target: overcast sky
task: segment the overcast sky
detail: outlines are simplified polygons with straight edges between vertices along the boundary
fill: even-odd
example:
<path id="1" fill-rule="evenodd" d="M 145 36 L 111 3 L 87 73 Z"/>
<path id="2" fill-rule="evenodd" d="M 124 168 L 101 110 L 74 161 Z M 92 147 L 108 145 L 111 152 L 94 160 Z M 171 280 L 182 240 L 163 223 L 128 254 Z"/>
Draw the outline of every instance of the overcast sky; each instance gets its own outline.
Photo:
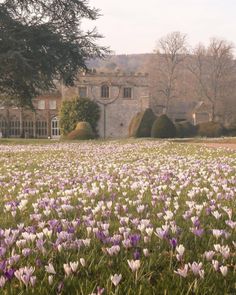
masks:
<path id="1" fill-rule="evenodd" d="M 216 37 L 223 38 L 236 43 L 236 0 L 141 0 L 89 0 L 90 5 L 100 9 L 102 16 L 96 21 L 91 23 L 87 21 L 83 23 L 83 28 L 90 28 L 95 25 L 104 37 L 101 44 L 108 46 L 117 54 L 142 53 L 148 53 L 153 51 L 159 38 L 173 31 L 179 31 L 188 35 L 188 40 L 191 46 L 193 46 L 200 42 L 207 44 L 210 37 Z"/>

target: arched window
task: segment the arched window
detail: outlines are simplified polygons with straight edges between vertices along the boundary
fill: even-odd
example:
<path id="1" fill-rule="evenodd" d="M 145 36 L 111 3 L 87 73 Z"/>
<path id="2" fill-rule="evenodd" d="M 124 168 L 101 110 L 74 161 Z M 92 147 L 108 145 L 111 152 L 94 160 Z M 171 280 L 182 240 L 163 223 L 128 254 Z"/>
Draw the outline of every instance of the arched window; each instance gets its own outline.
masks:
<path id="1" fill-rule="evenodd" d="M 102 85 L 101 90 L 101 98 L 109 98 L 109 87 L 106 85 Z"/>
<path id="2" fill-rule="evenodd" d="M 59 121 L 58 117 L 54 117 L 53 119 L 52 117 L 51 124 L 51 134 L 52 138 L 59 137 L 60 135 L 60 130 Z"/>

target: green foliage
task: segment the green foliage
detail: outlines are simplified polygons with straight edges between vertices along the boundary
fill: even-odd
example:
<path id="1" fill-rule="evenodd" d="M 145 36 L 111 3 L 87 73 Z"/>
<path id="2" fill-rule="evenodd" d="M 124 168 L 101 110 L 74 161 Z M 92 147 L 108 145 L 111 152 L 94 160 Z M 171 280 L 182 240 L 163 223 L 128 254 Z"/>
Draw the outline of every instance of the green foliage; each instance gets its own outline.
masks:
<path id="1" fill-rule="evenodd" d="M 77 122 L 78 122 L 77 118 L 76 105 L 76 100 L 71 100 L 73 101 L 63 101 L 61 106 L 60 113 L 60 124 L 61 132 L 63 135 L 67 134 L 72 131 L 75 127 Z"/>
<path id="2" fill-rule="evenodd" d="M 204 137 L 219 137 L 223 135 L 225 130 L 224 131 L 224 127 L 219 123 L 215 122 L 205 122 L 197 125 L 197 135 Z"/>
<path id="3" fill-rule="evenodd" d="M 61 81 L 67 86 L 73 85 L 79 70 L 83 69 L 87 70 L 86 63 L 87 60 L 96 56 L 101 57 L 107 52 L 105 48 L 97 46 L 95 41 L 102 36 L 97 34 L 95 30 L 85 33 L 81 30 L 80 25 L 83 18 L 94 20 L 98 17 L 98 12 L 95 8 L 90 8 L 86 0 L 53 0 L 49 1 L 41 0 L 5 0 L 0 2 L 0 92 L 11 100 L 14 99 L 18 105 L 24 106 L 25 105 L 32 107 L 32 99 L 43 92 L 52 90 L 55 86 L 54 81 Z"/>
<path id="4" fill-rule="evenodd" d="M 75 129 L 77 123 L 82 121 L 87 122 L 91 125 L 93 131 L 96 135 L 96 131 L 97 123 L 100 117 L 100 110 L 99 105 L 95 102 L 87 98 L 79 98 L 69 101 L 63 101 L 60 112 L 60 125 L 63 136 L 69 133 L 73 130 Z"/>
<path id="5" fill-rule="evenodd" d="M 165 115 L 161 115 L 161 116 L 157 118 L 153 124 L 151 131 L 151 136 L 155 138 L 172 138 L 176 136 L 176 128 L 173 122 Z"/>
<path id="6" fill-rule="evenodd" d="M 155 122 L 156 117 L 152 110 L 150 108 L 146 109 L 146 110 L 135 115 L 132 119 L 129 126 L 129 137 L 139 137 L 137 138 L 144 137 L 150 137 L 151 135 L 151 130 L 154 120 Z"/>
<path id="7" fill-rule="evenodd" d="M 236 137 L 236 128 L 232 129 L 230 128 L 225 129 L 225 132 L 224 132 L 226 136 L 235 137 Z"/>
<path id="8" fill-rule="evenodd" d="M 189 122 L 188 121 L 184 122 L 175 124 L 176 128 L 176 136 L 182 138 L 192 137 L 196 135 L 196 127 L 192 124 Z"/>
<path id="9" fill-rule="evenodd" d="M 226 129 L 225 127 L 225 135 L 234 137 L 235 135 L 236 137 L 236 119 L 234 119 L 229 126 L 228 125 Z"/>
<path id="10" fill-rule="evenodd" d="M 80 122 L 76 125 L 76 129 L 72 131 L 68 134 L 66 138 L 72 140 L 85 140 L 92 139 L 94 138 L 94 134 L 91 125 L 87 122 Z"/>

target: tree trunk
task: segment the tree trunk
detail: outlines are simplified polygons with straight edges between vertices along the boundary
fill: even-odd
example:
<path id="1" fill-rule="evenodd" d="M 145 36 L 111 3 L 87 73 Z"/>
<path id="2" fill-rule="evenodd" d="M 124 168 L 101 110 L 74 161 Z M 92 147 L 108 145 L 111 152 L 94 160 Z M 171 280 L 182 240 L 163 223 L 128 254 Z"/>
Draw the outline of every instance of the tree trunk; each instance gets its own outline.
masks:
<path id="1" fill-rule="evenodd" d="M 214 122 L 215 120 L 215 106 L 214 102 L 212 102 L 211 113 L 211 118 L 210 119 L 212 120 L 209 120 Z"/>

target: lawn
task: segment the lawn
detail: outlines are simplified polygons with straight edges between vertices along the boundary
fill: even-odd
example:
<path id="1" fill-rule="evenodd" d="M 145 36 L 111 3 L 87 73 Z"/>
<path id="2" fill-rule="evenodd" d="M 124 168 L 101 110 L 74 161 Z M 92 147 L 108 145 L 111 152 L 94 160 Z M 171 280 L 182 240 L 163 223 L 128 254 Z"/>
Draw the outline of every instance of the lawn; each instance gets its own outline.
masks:
<path id="1" fill-rule="evenodd" d="M 82 295 L 97 294 L 143 295 L 156 294 L 236 294 L 236 154 L 233 150 L 204 147 L 200 145 L 167 141 L 142 140 L 70 142 L 46 141 L 24 141 L 1 140 L 0 148 L 0 294 L 74 294 Z"/>

